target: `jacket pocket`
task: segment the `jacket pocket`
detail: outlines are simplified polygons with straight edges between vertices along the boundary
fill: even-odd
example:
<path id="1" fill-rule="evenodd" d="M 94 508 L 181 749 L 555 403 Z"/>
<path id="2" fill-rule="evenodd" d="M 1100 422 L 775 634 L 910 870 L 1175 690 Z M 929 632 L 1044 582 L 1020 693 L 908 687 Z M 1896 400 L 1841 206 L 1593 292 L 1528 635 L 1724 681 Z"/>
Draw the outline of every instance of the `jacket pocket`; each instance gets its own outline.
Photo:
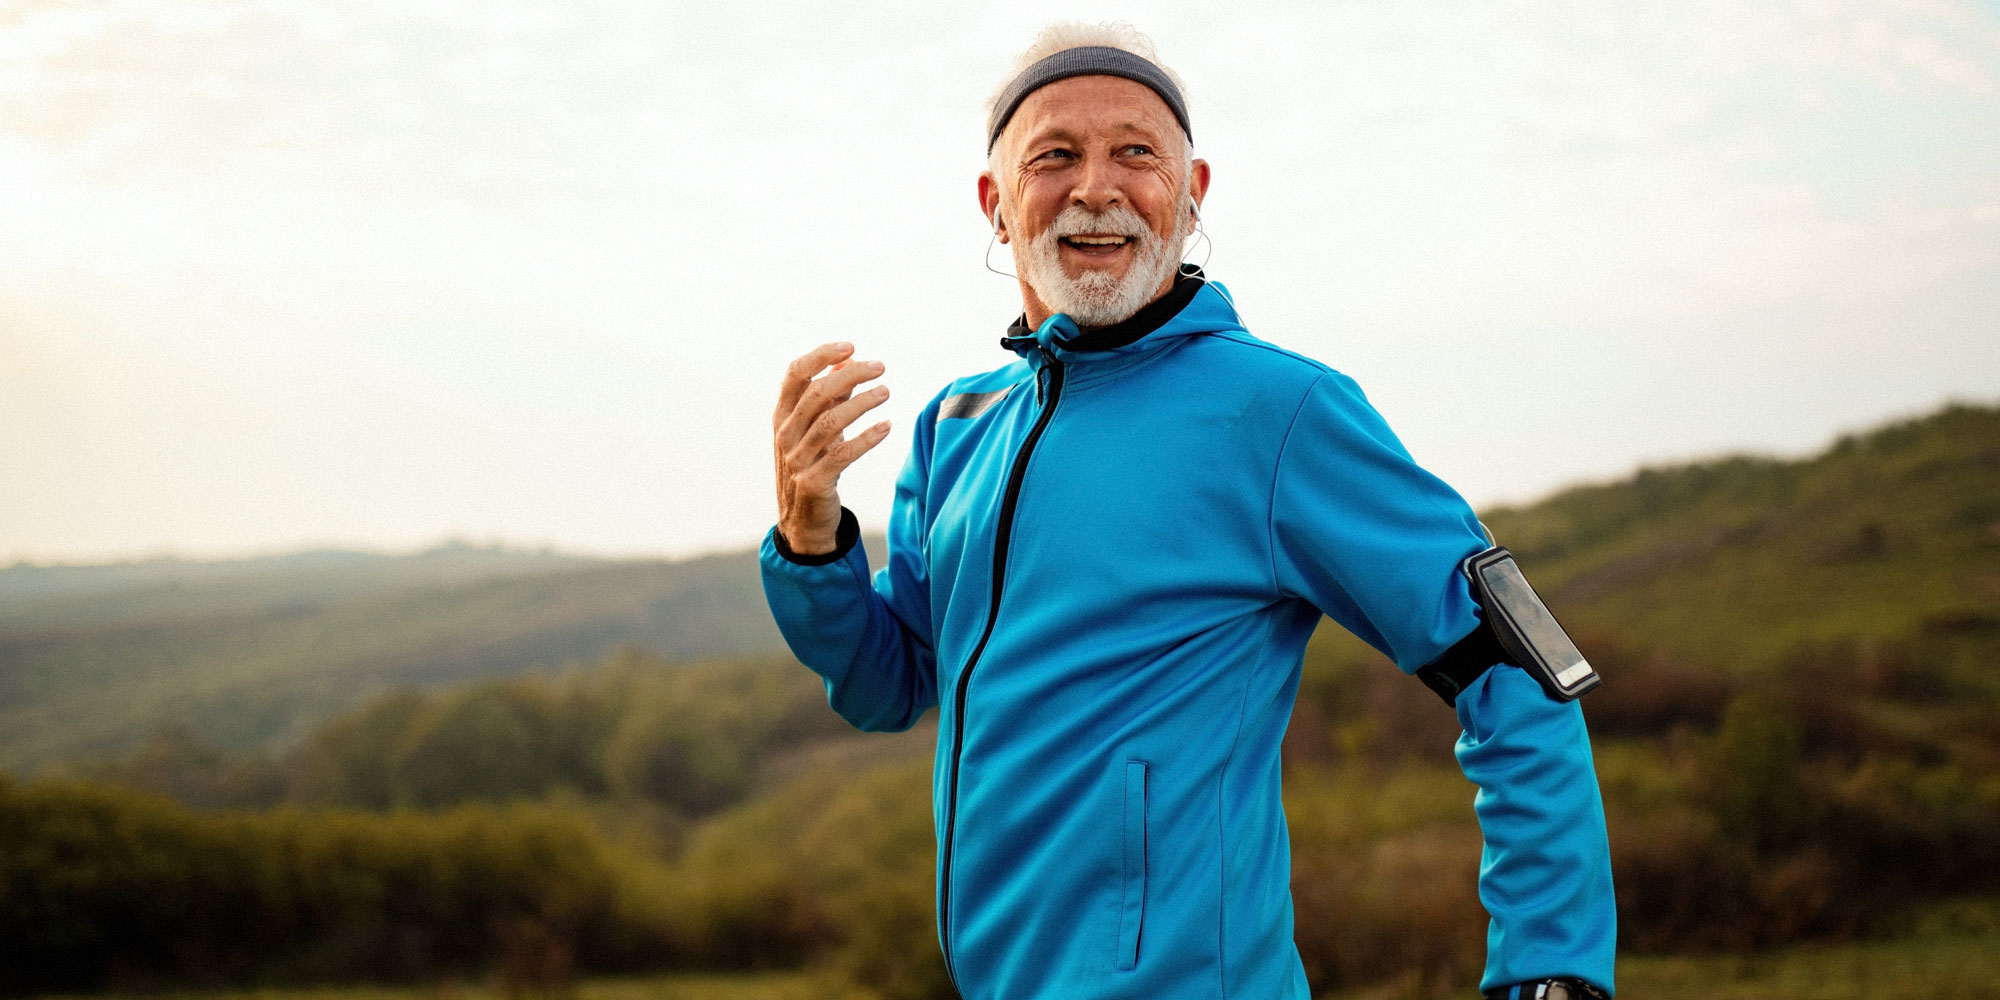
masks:
<path id="1" fill-rule="evenodd" d="M 1122 972 L 1136 968 L 1144 916 L 1147 879 L 1147 763 L 1128 760 L 1125 764 L 1123 822 L 1123 892 L 1119 923 L 1116 968 Z"/>

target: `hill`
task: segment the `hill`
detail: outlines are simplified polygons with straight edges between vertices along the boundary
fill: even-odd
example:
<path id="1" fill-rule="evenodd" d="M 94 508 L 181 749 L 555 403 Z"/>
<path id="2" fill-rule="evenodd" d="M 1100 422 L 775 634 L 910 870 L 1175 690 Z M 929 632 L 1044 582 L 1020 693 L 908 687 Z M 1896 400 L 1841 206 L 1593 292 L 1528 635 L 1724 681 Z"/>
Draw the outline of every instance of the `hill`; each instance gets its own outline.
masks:
<path id="1" fill-rule="evenodd" d="M 1527 573 L 1568 626 L 1631 646 L 1662 650 L 1728 671 L 1755 673 L 1807 648 L 1840 645 L 1918 644 L 1935 654 L 1961 641 L 2000 637 L 2000 408 L 1955 405 L 1926 417 L 1842 438 L 1826 452 L 1803 461 L 1734 457 L 1670 468 L 1646 469 L 1621 482 L 1570 489 L 1530 507 L 1492 511 L 1483 518 L 1498 540 L 1515 551 Z"/>
<path id="2" fill-rule="evenodd" d="M 109 969 L 143 984 L 429 978 L 489 971 L 558 986 L 573 972 L 818 967 L 897 1000 L 950 998 L 933 928 L 931 724 L 896 736 L 853 733 L 826 709 L 819 681 L 785 657 L 678 665 L 626 650 L 586 668 L 379 694 L 329 717 L 282 751 L 224 752 L 191 730 L 159 730 L 127 758 L 73 767 L 69 780 L 0 784 L 0 827 L 19 834 L 4 936 L 31 957 L 14 989 L 100 988 Z M 1490 516 L 1608 677 L 1586 703 L 1617 880 L 1620 951 L 1676 955 L 1652 964 L 1730 980 L 1766 965 L 1738 957 L 1799 942 L 1900 957 L 1903 947 L 1858 942 L 1908 932 L 1929 914 L 1986 921 L 2000 895 L 2000 698 L 1989 676 L 2000 638 L 1990 627 L 1997 410 L 1957 408 L 1850 439 L 1804 462 L 1735 457 L 1641 474 Z M 1471 790 L 1451 761 L 1455 715 L 1351 638 L 1326 628 L 1309 650 L 1283 758 L 1299 948 L 1309 979 L 1334 995 L 1459 996 L 1471 990 L 1486 957 Z M 329 599 L 327 605 L 498 586 L 607 570 L 585 563 Z M 1969 976 L 1929 968 L 1898 995 L 1930 995 Z M 732 568 L 754 589 L 746 554 Z M 135 790 L 163 791 L 200 812 Z"/>
<path id="3" fill-rule="evenodd" d="M 98 567 L 0 568 L 0 767 L 23 772 L 63 760 L 124 754 L 163 724 L 183 725 L 225 749 L 289 747 L 322 721 L 385 689 L 517 676 L 595 660 L 620 646 L 642 647 L 673 661 L 785 654 L 766 613 L 750 551 L 680 562 L 612 560 L 453 546 L 406 557 L 321 552 L 223 563 L 165 561 Z M 1572 488 L 1531 506 L 1490 511 L 1483 516 L 1571 629 L 1601 645 L 1661 652 L 1726 673 L 1754 675 L 1812 648 L 1846 644 L 1934 659 L 1953 684 L 2000 693 L 2000 681 L 1975 658 L 2000 632 L 2000 407 L 1962 406 L 1841 440 L 1821 455 L 1797 461 L 1741 456 L 1643 471 L 1621 482 Z M 1359 645 L 1329 634 L 1323 646 Z"/>
<path id="4" fill-rule="evenodd" d="M 166 560 L 107 566 L 15 566 L 0 571 L 0 767 L 22 772 L 71 758 L 123 753 L 162 724 L 184 725 L 224 748 L 268 747 L 293 743 L 315 724 L 382 689 L 407 685 L 429 686 L 550 670 L 625 646 L 644 647 L 677 660 L 782 654 L 785 648 L 764 610 L 752 554 L 738 553 L 681 561 L 600 560 L 449 545 L 414 557 L 327 552 L 213 563 Z"/>

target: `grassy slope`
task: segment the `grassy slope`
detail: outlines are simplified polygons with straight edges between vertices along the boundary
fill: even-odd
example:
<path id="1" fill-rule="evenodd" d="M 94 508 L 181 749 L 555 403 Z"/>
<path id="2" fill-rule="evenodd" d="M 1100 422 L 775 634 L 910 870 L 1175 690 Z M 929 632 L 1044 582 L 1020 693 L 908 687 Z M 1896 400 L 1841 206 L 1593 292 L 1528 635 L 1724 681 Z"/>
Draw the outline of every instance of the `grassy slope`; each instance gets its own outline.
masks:
<path id="1" fill-rule="evenodd" d="M 1844 439 L 1828 452 L 1801 463 L 1739 457 L 1664 470 L 1644 470 L 1629 481 L 1569 490 L 1530 508 L 1492 511 L 1485 520 L 1500 542 L 1510 547 L 1567 626 L 1633 646 L 1666 650 L 1723 668 L 1760 669 L 1803 643 L 1903 639 L 1928 634 L 2000 629 L 2000 408 L 1954 407 L 1927 418 Z"/>
<path id="2" fill-rule="evenodd" d="M 2000 900 L 1966 900 L 1937 906 L 1906 933 L 1893 939 L 1834 945 L 1808 945 L 1748 955 L 1674 956 L 1621 956 L 1618 963 L 1618 996 L 1623 1000 L 2000 1000 Z M 1323 995 L 1322 1000 L 1403 1000 L 1410 995 L 1407 983 L 1393 983 Z"/>

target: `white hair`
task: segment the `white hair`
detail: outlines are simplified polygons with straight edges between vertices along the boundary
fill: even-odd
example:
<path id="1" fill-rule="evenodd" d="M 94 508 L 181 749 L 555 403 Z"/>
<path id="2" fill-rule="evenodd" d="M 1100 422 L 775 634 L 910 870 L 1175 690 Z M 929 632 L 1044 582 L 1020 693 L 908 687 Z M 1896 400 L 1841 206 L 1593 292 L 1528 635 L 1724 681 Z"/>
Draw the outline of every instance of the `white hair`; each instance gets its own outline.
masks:
<path id="1" fill-rule="evenodd" d="M 1008 84 L 1024 70 L 1042 59 L 1066 49 L 1088 46 L 1101 46 L 1119 49 L 1141 57 L 1158 66 L 1181 92 L 1183 103 L 1187 103 L 1188 88 L 1180 76 L 1161 61 L 1151 39 L 1128 22 L 1102 22 L 1094 23 L 1070 20 L 1053 22 L 1044 27 L 1027 49 L 1019 55 L 1003 80 L 986 102 L 986 109 L 990 114 Z"/>

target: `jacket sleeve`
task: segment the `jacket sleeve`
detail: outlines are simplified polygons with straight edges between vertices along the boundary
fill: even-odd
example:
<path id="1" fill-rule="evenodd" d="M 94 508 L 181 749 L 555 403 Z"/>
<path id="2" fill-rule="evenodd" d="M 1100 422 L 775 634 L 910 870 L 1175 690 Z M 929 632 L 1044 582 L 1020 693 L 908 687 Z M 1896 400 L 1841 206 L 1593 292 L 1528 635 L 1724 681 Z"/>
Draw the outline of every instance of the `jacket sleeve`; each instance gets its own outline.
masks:
<path id="1" fill-rule="evenodd" d="M 1417 465 L 1350 378 L 1328 371 L 1308 390 L 1283 444 L 1274 478 L 1271 517 L 1273 572 L 1281 594 L 1306 599 L 1411 673 L 1430 662 L 1478 625 L 1478 608 L 1459 566 L 1465 557 L 1488 547 L 1484 532 L 1468 505 L 1448 486 Z M 1501 666 L 1486 673 L 1459 695 L 1455 708 L 1463 729 L 1455 754 L 1467 778 L 1478 786 L 1474 804 L 1484 839 L 1478 894 L 1491 919 L 1482 989 L 1556 975 L 1575 976 L 1612 990 L 1616 915 L 1603 810 L 1580 706 L 1550 700 L 1524 671 Z"/>
<path id="2" fill-rule="evenodd" d="M 785 549 L 774 525 L 767 534 L 759 554 L 766 600 L 789 647 L 800 661 L 823 678 L 831 707 L 857 729 L 872 731 L 900 731 L 910 728 L 937 700 L 936 668 L 923 545 L 928 460 L 936 401 L 918 416 L 911 452 L 897 480 L 887 540 L 886 565 L 870 579 L 867 553 L 851 512 L 844 509 L 836 552 L 819 556 L 797 556 Z"/>

